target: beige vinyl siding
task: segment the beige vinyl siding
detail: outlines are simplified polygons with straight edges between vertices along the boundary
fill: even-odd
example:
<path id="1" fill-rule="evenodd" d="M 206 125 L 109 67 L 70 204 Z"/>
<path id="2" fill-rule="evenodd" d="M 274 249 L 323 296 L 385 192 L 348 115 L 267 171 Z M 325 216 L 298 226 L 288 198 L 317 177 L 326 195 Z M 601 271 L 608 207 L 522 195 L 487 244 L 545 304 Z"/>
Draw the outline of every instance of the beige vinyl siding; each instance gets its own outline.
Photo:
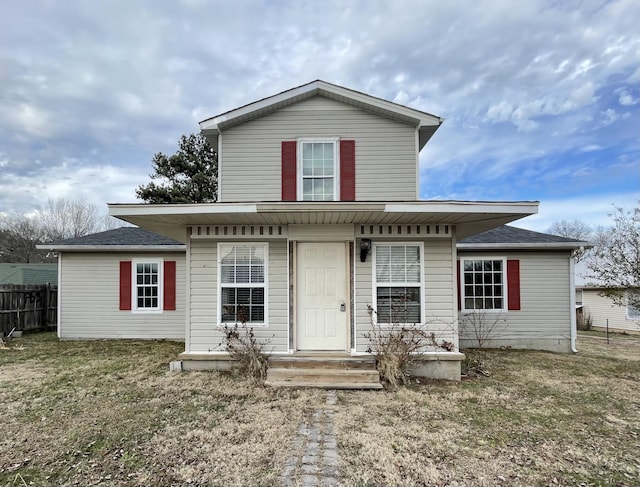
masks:
<path id="1" fill-rule="evenodd" d="M 223 334 L 218 325 L 218 291 L 217 242 L 212 240 L 192 240 L 190 244 L 190 271 L 191 275 L 190 318 L 190 331 L 189 352 L 202 353 L 212 351 L 224 351 L 224 345 L 222 344 Z M 256 338 L 263 342 L 269 342 L 267 348 L 275 352 L 288 350 L 288 297 L 287 244 L 285 240 L 269 241 L 268 316 L 268 327 L 253 327 Z"/>
<path id="2" fill-rule="evenodd" d="M 168 339 L 185 340 L 185 254 L 179 252 L 157 253 L 70 253 L 62 252 L 60 256 L 61 262 L 60 285 L 60 313 L 59 334 L 61 339 L 100 339 L 132 338 L 141 339 Z M 144 313 L 119 310 L 119 289 L 120 261 L 145 260 L 143 259 L 176 261 L 176 310 L 151 313 Z"/>
<path id="3" fill-rule="evenodd" d="M 221 140 L 220 166 L 221 202 L 267 201 L 281 201 L 281 142 L 285 140 L 296 140 L 302 137 L 335 137 L 356 140 L 356 199 L 360 201 L 408 201 L 417 199 L 417 175 L 416 132 L 415 127 L 378 116 L 355 107 L 317 96 L 224 131 Z"/>
<path id="4" fill-rule="evenodd" d="M 497 327 L 492 340 L 487 343 L 485 347 L 498 347 L 527 348 L 566 352 L 570 351 L 571 317 L 574 312 L 571 306 L 570 265 L 570 252 L 497 252 L 486 253 L 459 252 L 459 258 L 496 258 L 517 259 L 520 263 L 520 295 L 521 309 L 502 312 L 497 314 L 485 313 L 485 320 L 490 323 L 494 315 L 504 319 L 506 324 Z M 464 333 L 462 324 L 460 330 L 460 348 L 478 346 L 469 333 Z"/>
<path id="5" fill-rule="evenodd" d="M 457 328 L 454 310 L 455 284 L 453 280 L 454 272 L 454 265 L 451 239 L 439 238 L 420 240 L 424 243 L 423 267 L 425 324 L 427 329 L 435 333 L 438 341 L 444 340 L 454 342 L 457 334 Z M 371 330 L 371 323 L 367 308 L 368 304 L 375 308 L 376 297 L 373 289 L 372 264 L 373 260 L 370 252 L 365 263 L 360 262 L 358 249 L 356 253 L 356 261 L 355 319 L 356 331 L 355 335 L 356 351 L 360 353 L 365 352 L 369 346 L 368 340 L 362 335 Z M 397 243 L 417 242 L 421 241 L 398 238 Z M 376 241 L 376 243 L 393 243 L 393 240 Z"/>
<path id="6" fill-rule="evenodd" d="M 599 295 L 597 289 L 583 289 L 582 295 L 583 299 L 583 312 L 588 312 L 593 320 L 593 327 L 602 330 L 606 330 L 608 321 L 610 331 L 625 332 L 625 331 L 640 332 L 640 320 L 628 320 L 626 314 L 626 306 L 619 306 L 614 304 L 609 298 Z"/>

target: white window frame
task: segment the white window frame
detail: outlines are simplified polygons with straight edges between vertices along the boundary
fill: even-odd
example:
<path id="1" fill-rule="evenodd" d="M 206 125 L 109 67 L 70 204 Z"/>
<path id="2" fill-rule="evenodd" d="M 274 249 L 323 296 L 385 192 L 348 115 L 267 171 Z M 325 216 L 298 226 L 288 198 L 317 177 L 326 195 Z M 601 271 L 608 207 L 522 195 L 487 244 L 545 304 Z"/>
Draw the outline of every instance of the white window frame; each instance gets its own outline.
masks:
<path id="1" fill-rule="evenodd" d="M 377 287 L 419 287 L 420 307 L 420 318 L 418 323 L 392 323 L 378 322 L 378 314 L 373 312 L 372 319 L 373 324 L 383 327 L 389 327 L 394 325 L 407 326 L 422 325 L 425 319 L 425 310 L 424 273 L 425 265 L 424 242 L 398 241 L 381 241 L 372 243 L 372 255 L 371 260 L 372 264 L 372 301 L 373 307 L 377 310 L 378 297 L 377 292 Z M 377 281 L 377 248 L 381 246 L 417 246 L 420 254 L 420 259 L 419 263 L 420 269 L 419 276 L 420 280 L 419 283 L 400 283 L 392 281 Z"/>
<path id="2" fill-rule="evenodd" d="M 625 291 L 625 303 L 626 301 L 625 311 L 626 319 L 630 321 L 640 321 L 640 308 L 631 305 L 628 300 L 629 291 Z"/>
<path id="3" fill-rule="evenodd" d="M 218 242 L 217 247 L 217 299 L 216 320 L 219 327 L 227 325 L 235 325 L 237 321 L 223 321 L 222 298 L 222 287 L 248 288 L 253 288 L 262 287 L 264 290 L 264 322 L 247 322 L 246 325 L 252 327 L 268 327 L 269 297 L 269 242 L 246 242 Z M 264 249 L 264 283 L 223 283 L 221 270 L 222 262 L 223 249 L 232 247 L 252 247 Z"/>
<path id="4" fill-rule="evenodd" d="M 460 271 L 459 278 L 460 288 L 461 310 L 466 313 L 482 312 L 485 313 L 506 313 L 508 310 L 508 303 L 507 260 L 506 256 L 475 256 L 471 257 L 460 257 Z M 465 291 L 464 270 L 464 261 L 479 261 L 495 261 L 497 260 L 502 261 L 502 286 L 503 292 L 502 301 L 502 308 L 498 308 L 488 309 L 466 308 L 465 304 L 466 295 Z"/>
<path id="5" fill-rule="evenodd" d="M 324 138 L 299 138 L 297 141 L 297 168 L 296 172 L 297 176 L 297 201 L 315 201 L 319 202 L 324 201 L 339 201 L 340 181 L 339 183 L 340 167 L 339 137 L 326 137 Z M 304 194 L 303 188 L 304 184 L 303 167 L 303 146 L 308 143 L 332 143 L 334 147 L 334 167 L 333 200 L 303 200 Z"/>
<path id="6" fill-rule="evenodd" d="M 132 262 L 132 273 L 131 278 L 132 286 L 131 290 L 132 296 L 132 305 L 131 309 L 133 313 L 163 313 L 164 281 L 164 268 L 162 259 L 134 259 Z M 157 285 L 158 291 L 158 306 L 153 308 L 149 307 L 139 307 L 138 302 L 137 266 L 141 264 L 156 264 L 158 267 L 158 281 Z"/>

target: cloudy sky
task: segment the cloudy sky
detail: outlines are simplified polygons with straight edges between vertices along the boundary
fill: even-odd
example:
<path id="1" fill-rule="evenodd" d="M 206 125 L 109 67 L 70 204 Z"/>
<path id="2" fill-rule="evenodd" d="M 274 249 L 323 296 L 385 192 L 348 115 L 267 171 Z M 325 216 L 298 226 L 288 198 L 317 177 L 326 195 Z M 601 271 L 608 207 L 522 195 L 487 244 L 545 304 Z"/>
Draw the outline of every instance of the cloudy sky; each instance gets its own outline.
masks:
<path id="1" fill-rule="evenodd" d="M 0 3 L 0 213 L 28 213 L 51 198 L 84 199 L 101 206 L 108 202 L 135 202 L 135 187 L 148 181 L 154 152 L 175 153 L 180 135 L 197 132 L 200 120 L 318 78 L 441 116 L 446 121 L 420 155 L 421 199 L 540 200 L 540 214 L 521 221 L 520 226 L 543 231 L 556 220 L 578 218 L 593 224 L 605 224 L 613 205 L 632 208 L 640 197 L 640 4 L 637 0 L 610 1 L 434 1 L 372 0 L 262 1 L 27 0 Z"/>

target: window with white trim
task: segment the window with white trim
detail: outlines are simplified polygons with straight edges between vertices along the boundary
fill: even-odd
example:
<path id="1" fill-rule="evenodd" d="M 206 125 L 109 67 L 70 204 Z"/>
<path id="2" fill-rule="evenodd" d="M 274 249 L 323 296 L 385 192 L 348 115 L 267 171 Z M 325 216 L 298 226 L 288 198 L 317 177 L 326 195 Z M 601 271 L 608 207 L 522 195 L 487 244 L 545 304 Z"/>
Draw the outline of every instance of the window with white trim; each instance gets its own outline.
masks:
<path id="1" fill-rule="evenodd" d="M 626 291 L 626 320 L 640 320 L 640 293 L 631 291 Z"/>
<path id="2" fill-rule="evenodd" d="M 486 310 L 497 311 L 506 310 L 507 305 L 506 294 L 506 261 L 502 258 L 487 258 L 483 259 L 462 259 L 461 280 L 463 284 L 461 287 L 463 310 L 468 311 Z"/>
<path id="3" fill-rule="evenodd" d="M 422 265 L 421 260 L 422 244 L 374 244 L 374 287 L 376 307 L 376 320 L 378 324 L 414 324 L 421 323 L 423 298 L 421 273 Z"/>
<path id="4" fill-rule="evenodd" d="M 162 294 L 161 289 L 161 266 L 159 261 L 135 261 L 132 269 L 134 286 L 133 297 L 135 311 L 160 311 L 162 308 L 161 298 Z"/>
<path id="5" fill-rule="evenodd" d="M 268 275 L 268 244 L 218 244 L 219 306 L 219 320 L 220 324 L 231 323 L 241 323 L 266 324 L 267 296 L 266 276 Z"/>
<path id="6" fill-rule="evenodd" d="M 338 199 L 338 139 L 299 139 L 298 144 L 298 195 L 298 199 L 305 201 L 333 201 Z"/>

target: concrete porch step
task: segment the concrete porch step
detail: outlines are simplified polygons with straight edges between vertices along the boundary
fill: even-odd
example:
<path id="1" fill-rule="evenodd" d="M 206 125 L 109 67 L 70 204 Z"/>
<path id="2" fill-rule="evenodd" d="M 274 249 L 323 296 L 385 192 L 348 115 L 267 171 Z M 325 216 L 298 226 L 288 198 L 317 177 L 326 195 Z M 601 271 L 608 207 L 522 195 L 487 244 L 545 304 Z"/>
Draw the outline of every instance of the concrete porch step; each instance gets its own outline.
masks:
<path id="1" fill-rule="evenodd" d="M 382 389 L 378 371 L 368 363 L 359 364 L 362 368 L 346 368 L 340 361 L 328 360 L 307 360 L 300 359 L 295 361 L 276 362 L 287 367 L 274 367 L 272 361 L 272 366 L 268 369 L 265 385 L 276 387 L 312 387 L 338 389 Z M 300 363 L 300 367 L 294 366 Z"/>
<path id="2" fill-rule="evenodd" d="M 279 368 L 325 369 L 352 370 L 354 369 L 363 370 L 376 370 L 375 359 L 344 356 L 328 357 L 300 356 L 293 357 L 271 357 L 269 361 L 270 367 Z"/>

